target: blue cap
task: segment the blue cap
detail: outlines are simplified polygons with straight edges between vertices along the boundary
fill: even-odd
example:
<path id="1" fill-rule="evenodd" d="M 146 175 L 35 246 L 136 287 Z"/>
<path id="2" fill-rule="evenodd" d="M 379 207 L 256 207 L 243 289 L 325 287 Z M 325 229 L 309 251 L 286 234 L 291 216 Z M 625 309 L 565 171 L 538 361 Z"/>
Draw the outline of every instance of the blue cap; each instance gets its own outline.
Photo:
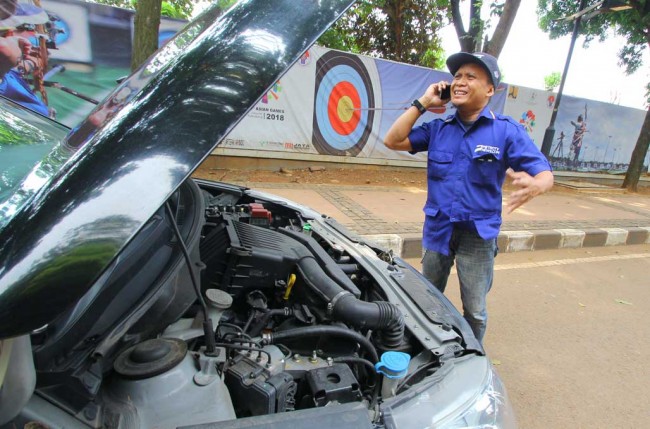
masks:
<path id="1" fill-rule="evenodd" d="M 473 63 L 482 66 L 486 71 L 492 83 L 496 89 L 499 85 L 501 78 L 500 72 L 496 58 L 486 53 L 480 52 L 472 53 L 460 52 L 450 56 L 447 60 L 446 63 L 451 74 L 454 75 L 460 67 L 468 63 Z"/>
<path id="2" fill-rule="evenodd" d="M 409 364 L 411 358 L 409 354 L 401 352 L 390 351 L 382 354 L 380 361 L 375 364 L 375 368 L 377 372 L 382 374 L 386 377 L 393 379 L 402 378 L 407 374 Z"/>

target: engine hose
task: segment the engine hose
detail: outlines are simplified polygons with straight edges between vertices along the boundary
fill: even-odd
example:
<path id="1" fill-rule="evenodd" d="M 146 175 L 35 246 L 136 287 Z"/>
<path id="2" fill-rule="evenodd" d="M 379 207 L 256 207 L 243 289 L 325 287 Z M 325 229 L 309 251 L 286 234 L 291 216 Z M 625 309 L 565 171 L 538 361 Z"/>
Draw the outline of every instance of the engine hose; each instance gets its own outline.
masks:
<path id="1" fill-rule="evenodd" d="M 309 337 L 331 336 L 347 338 L 356 342 L 368 353 L 371 362 L 378 362 L 379 358 L 376 349 L 366 337 L 353 330 L 335 326 L 328 326 L 320 325 L 318 326 L 312 326 L 297 328 L 289 330 L 271 333 L 263 335 L 263 339 L 266 343 L 273 344 L 280 343 L 286 340 L 292 340 Z"/>
<path id="2" fill-rule="evenodd" d="M 359 328 L 369 328 L 378 330 L 380 334 L 380 342 L 385 349 L 397 349 L 401 344 L 403 339 L 405 326 L 404 318 L 401 312 L 396 306 L 389 302 L 379 301 L 368 302 L 357 300 L 353 295 L 343 295 L 334 304 L 332 308 L 332 314 L 333 318 L 347 322 Z"/>
<path id="3" fill-rule="evenodd" d="M 396 349 L 401 345 L 404 334 L 404 319 L 400 310 L 390 302 L 368 302 L 360 300 L 331 280 L 314 259 L 309 257 L 298 260 L 298 270 L 311 290 L 327 303 L 329 312 L 334 320 L 341 321 L 352 325 L 357 328 L 368 328 L 380 331 L 380 339 L 383 347 L 387 349 Z"/>
<path id="4" fill-rule="evenodd" d="M 259 320 L 250 330 L 249 334 L 254 337 L 259 335 L 259 334 L 266 326 L 270 318 L 276 316 L 285 316 L 287 317 L 293 315 L 293 309 L 289 308 L 284 308 L 280 309 L 275 309 L 269 310 L 262 315 Z"/>
<path id="5" fill-rule="evenodd" d="M 337 357 L 333 358 L 333 362 L 336 363 L 357 364 L 364 365 L 368 370 L 369 375 L 372 379 L 375 384 L 377 382 L 378 374 L 373 364 L 369 360 L 357 357 L 349 356 L 345 356 L 343 357 Z"/>
<path id="6" fill-rule="evenodd" d="M 353 274 L 358 272 L 360 267 L 356 264 L 351 263 L 347 263 L 345 264 L 338 264 L 338 265 L 344 273 L 349 274 Z"/>

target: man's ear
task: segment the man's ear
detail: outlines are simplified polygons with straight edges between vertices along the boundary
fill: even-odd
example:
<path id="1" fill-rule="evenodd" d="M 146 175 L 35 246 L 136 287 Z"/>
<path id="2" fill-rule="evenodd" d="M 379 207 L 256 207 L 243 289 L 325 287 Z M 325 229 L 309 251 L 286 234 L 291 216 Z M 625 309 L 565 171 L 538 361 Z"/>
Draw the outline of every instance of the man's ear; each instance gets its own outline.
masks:
<path id="1" fill-rule="evenodd" d="M 493 96 L 495 93 L 495 89 L 494 85 L 490 85 L 490 89 L 488 91 L 487 95 L 489 96 Z"/>

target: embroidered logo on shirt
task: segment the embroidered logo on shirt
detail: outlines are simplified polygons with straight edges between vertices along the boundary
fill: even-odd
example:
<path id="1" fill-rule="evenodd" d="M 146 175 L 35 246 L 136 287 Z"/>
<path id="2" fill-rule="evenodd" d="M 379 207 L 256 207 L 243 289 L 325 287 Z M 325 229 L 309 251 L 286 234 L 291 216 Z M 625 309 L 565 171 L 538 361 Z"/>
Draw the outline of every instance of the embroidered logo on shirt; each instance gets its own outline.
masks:
<path id="1" fill-rule="evenodd" d="M 477 145 L 474 151 L 475 153 L 477 152 L 481 152 L 498 155 L 500 154 L 500 149 L 499 147 L 483 145 Z"/>

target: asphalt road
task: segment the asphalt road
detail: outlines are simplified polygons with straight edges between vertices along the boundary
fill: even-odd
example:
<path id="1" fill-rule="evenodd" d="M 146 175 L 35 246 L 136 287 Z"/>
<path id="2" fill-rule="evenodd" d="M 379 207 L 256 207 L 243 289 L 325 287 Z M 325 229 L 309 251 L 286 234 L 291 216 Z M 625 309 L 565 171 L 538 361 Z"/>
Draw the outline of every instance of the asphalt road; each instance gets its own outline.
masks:
<path id="1" fill-rule="evenodd" d="M 553 250 L 502 254 L 497 257 L 494 286 L 488 297 L 489 322 L 485 345 L 493 364 L 504 380 L 521 428 L 650 428 L 650 244 L 629 246 Z M 453 272 L 446 293 L 455 305 L 460 308 L 457 277 Z M 410 259 L 410 263 L 419 268 L 421 261 Z"/>

